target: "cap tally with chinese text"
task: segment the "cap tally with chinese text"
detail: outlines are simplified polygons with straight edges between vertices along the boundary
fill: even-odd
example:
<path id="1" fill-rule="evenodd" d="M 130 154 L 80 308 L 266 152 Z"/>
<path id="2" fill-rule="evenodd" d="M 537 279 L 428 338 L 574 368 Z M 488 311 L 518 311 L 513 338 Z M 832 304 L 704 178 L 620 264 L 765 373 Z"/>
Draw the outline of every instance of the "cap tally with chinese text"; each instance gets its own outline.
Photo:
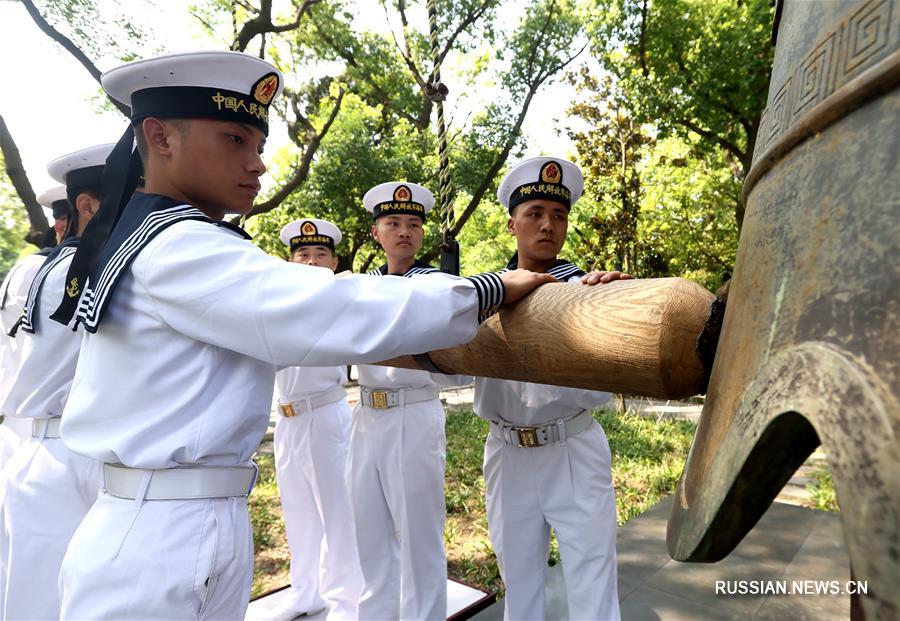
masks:
<path id="1" fill-rule="evenodd" d="M 280 234 L 281 241 L 290 248 L 292 253 L 298 248 L 308 246 L 324 246 L 334 251 L 336 246 L 341 242 L 342 234 L 338 227 L 329 221 L 318 219 L 302 219 L 291 222 L 282 228 Z"/>
<path id="2" fill-rule="evenodd" d="M 161 56 L 132 62 L 107 71 L 101 76 L 101 84 L 109 96 L 131 107 L 131 120 L 135 122 L 151 116 L 166 118 L 210 118 L 252 124 L 268 135 L 268 113 L 270 104 L 282 89 L 282 75 L 273 65 L 257 57 L 239 52 L 211 51 L 201 51 Z"/>
<path id="3" fill-rule="evenodd" d="M 497 192 L 498 200 L 511 213 L 516 206 L 525 201 L 537 199 L 544 199 L 562 203 L 568 210 L 582 196 L 584 184 L 583 175 L 576 165 L 564 159 L 547 157 L 535 157 L 520 162 L 512 167 L 502 180 Z"/>
<path id="4" fill-rule="evenodd" d="M 431 192 L 422 186 L 414 183 L 393 181 L 380 184 L 370 189 L 363 197 L 363 203 L 366 210 L 370 212 L 375 220 L 382 216 L 393 215 L 410 215 L 419 216 L 423 220 L 434 205 L 435 199 Z"/>
<path id="5" fill-rule="evenodd" d="M 101 85 L 109 97 L 131 107 L 131 123 L 107 159 L 103 175 L 100 211 L 87 225 L 77 252 L 70 265 L 66 282 L 78 282 L 77 289 L 64 299 L 51 318 L 66 325 L 74 315 L 81 290 L 98 263 L 100 253 L 137 185 L 143 171 L 141 160 L 134 147 L 135 139 L 133 126 L 148 117 L 171 118 L 204 118 L 250 124 L 268 135 L 268 113 L 271 102 L 282 90 L 283 76 L 274 66 L 262 59 L 240 52 L 201 51 L 160 56 L 131 62 L 109 70 L 101 76 Z"/>

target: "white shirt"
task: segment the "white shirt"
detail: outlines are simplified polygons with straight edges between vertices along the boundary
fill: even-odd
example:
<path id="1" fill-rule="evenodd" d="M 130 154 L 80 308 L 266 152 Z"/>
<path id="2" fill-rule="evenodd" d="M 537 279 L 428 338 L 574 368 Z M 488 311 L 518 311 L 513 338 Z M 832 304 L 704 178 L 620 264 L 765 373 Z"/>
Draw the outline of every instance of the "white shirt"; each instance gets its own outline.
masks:
<path id="1" fill-rule="evenodd" d="M 607 403 L 611 397 L 610 393 L 526 382 L 477 377 L 475 381 L 474 408 L 477 415 L 487 420 L 501 420 L 508 423 L 526 426 L 539 426 L 576 415 L 583 409 L 589 410 Z M 568 283 L 580 283 L 581 275 L 569 278 Z"/>
<path id="2" fill-rule="evenodd" d="M 0 291 L 7 291 L 6 304 L 0 312 L 0 367 L 0 403 L 4 399 L 13 383 L 21 361 L 21 351 L 23 340 L 20 333 L 15 339 L 6 335 L 21 316 L 30 286 L 36 274 L 46 257 L 34 254 L 23 258 L 13 265 L 0 287 Z"/>
<path id="3" fill-rule="evenodd" d="M 203 222 L 186 220 L 167 227 L 142 249 L 124 274 L 97 334 L 86 334 L 61 429 L 66 444 L 76 452 L 104 461 L 145 468 L 165 468 L 185 464 L 232 465 L 248 462 L 267 428 L 276 367 L 357 364 L 461 344 L 476 335 L 479 300 L 472 282 L 446 275 L 390 279 L 360 275 L 338 278 L 328 270 L 291 263 L 270 256 L 229 230 Z"/>
<path id="4" fill-rule="evenodd" d="M 325 392 L 337 386 L 342 386 L 347 383 L 346 370 L 346 365 L 328 367 L 288 367 L 277 372 L 275 380 L 280 403 L 287 403 L 295 402 L 319 393 Z"/>
<path id="5" fill-rule="evenodd" d="M 436 386 L 462 386 L 472 382 L 472 376 L 462 375 L 448 375 L 432 373 L 425 371 L 375 365 L 359 365 L 358 370 L 358 385 L 370 388 L 412 388 Z"/>
<path id="6" fill-rule="evenodd" d="M 36 333 L 32 334 L 19 329 L 15 340 L 21 341 L 22 359 L 18 372 L 2 405 L 3 411 L 10 415 L 25 418 L 60 416 L 68 399 L 79 354 L 83 330 L 76 331 L 48 318 L 56 309 L 64 294 L 65 281 L 72 256 L 60 260 L 46 275 L 38 302 L 33 314 L 36 318 Z"/>

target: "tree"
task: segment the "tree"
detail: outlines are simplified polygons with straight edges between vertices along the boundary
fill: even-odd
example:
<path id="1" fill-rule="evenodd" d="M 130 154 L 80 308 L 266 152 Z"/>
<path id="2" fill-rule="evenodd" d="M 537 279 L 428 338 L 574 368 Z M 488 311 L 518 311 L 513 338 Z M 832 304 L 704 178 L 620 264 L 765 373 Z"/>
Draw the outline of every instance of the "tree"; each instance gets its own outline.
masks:
<path id="1" fill-rule="evenodd" d="M 749 170 L 760 118 L 765 105 L 773 54 L 770 34 L 773 15 L 771 0 L 750 0 L 703 2 L 688 0 L 596 0 L 589 29 L 593 49 L 602 67 L 616 77 L 620 87 L 633 98 L 638 121 L 655 124 L 662 137 L 675 135 L 687 140 L 695 140 L 705 154 L 719 149 L 725 153 L 737 179 L 742 181 Z M 743 219 L 744 206 L 739 196 L 735 200 L 734 214 L 739 226 Z"/>
<path id="2" fill-rule="evenodd" d="M 8 209 L 8 205 L 16 203 L 23 207 L 30 226 L 23 234 L 23 239 L 39 247 L 44 234 L 51 227 L 41 207 L 38 203 L 35 193 L 25 171 L 17 145 L 2 116 L 0 116 L 0 158 L 2 164 L 4 187 L 4 209 Z M 13 201 L 11 196 L 7 194 L 6 180 L 10 182 L 13 192 L 19 200 Z M 14 221 L 25 220 L 20 217 Z M 8 216 L 5 221 L 10 221 Z"/>
<path id="3" fill-rule="evenodd" d="M 380 107 L 368 106 L 357 94 L 347 94 L 342 112 L 319 150 L 308 181 L 284 201 L 280 209 L 262 215 L 250 224 L 256 243 L 269 253 L 287 257 L 287 251 L 278 238 L 279 230 L 290 221 L 304 217 L 319 217 L 335 222 L 341 228 L 344 240 L 339 248 L 339 268 L 364 271 L 371 266 L 378 249 L 371 237 L 371 216 L 363 208 L 362 197 L 369 188 L 386 180 L 403 179 L 428 185 L 428 180 L 434 176 L 435 157 L 421 157 L 434 151 L 430 134 L 419 134 L 406 119 L 385 125 Z M 434 218 L 429 218 L 426 243 L 432 245 L 437 243 L 437 226 Z"/>
<path id="4" fill-rule="evenodd" d="M 89 56 L 106 53 L 111 49 L 118 49 L 118 58 L 123 61 L 132 60 L 136 55 L 131 47 L 142 41 L 142 34 L 128 18 L 116 20 L 117 36 L 105 32 L 106 21 L 101 20 L 94 4 L 86 0 L 51 0 L 46 3 L 46 12 L 60 23 L 56 25 L 50 23 L 31 0 L 20 0 L 38 28 L 78 60 L 93 79 L 99 83 L 101 73 Z M 285 85 L 286 103 L 276 107 L 288 123 L 290 136 L 299 149 L 299 155 L 293 162 L 285 162 L 292 167 L 292 173 L 284 178 L 284 184 L 254 206 L 252 214 L 264 213 L 275 208 L 293 191 L 305 181 L 315 152 L 339 112 L 342 97 L 331 99 L 332 108 L 318 129 L 308 121 L 309 111 L 304 109 L 310 102 L 303 97 L 314 90 L 302 83 Z M 298 4 L 294 21 L 282 24 L 273 23 L 271 0 L 261 0 L 258 8 L 244 2 L 228 4 L 221 0 L 213 0 L 205 5 L 194 9 L 196 16 L 209 31 L 214 31 L 212 15 L 228 9 L 234 21 L 235 38 L 232 48 L 243 50 L 258 36 L 262 39 L 260 57 L 266 57 L 265 37 L 267 33 L 287 33 L 299 29 L 308 10 L 321 0 L 304 0 Z M 23 188 L 21 197 L 26 206 L 31 206 L 33 195 L 29 184 L 16 183 L 17 189 Z M 109 98 L 110 104 L 127 116 L 131 113 L 128 107 Z M 238 32 L 237 25 L 238 5 L 246 20 Z M 278 48 L 273 45 L 274 63 L 278 65 Z M 17 176 L 28 182 L 23 169 Z M 70 31 L 71 37 L 61 31 L 57 26 Z M 122 46 L 122 35 L 130 45 Z"/>
<path id="5" fill-rule="evenodd" d="M 572 48 L 581 33 L 582 23 L 573 0 L 533 0 L 525 6 L 522 18 L 511 33 L 499 33 L 495 27 L 495 14 L 500 0 L 455 0 L 440 4 L 440 35 L 443 43 L 438 56 L 443 59 L 452 51 L 494 54 L 494 79 L 505 91 L 488 108 L 456 128 L 451 121 L 450 159 L 453 186 L 468 199 L 463 205 L 450 198 L 457 212 L 452 232 L 457 235 L 481 203 L 496 187 L 497 178 L 521 139 L 521 128 L 535 95 L 544 84 L 569 64 L 582 50 Z M 385 36 L 354 32 L 350 21 L 337 19 L 329 22 L 313 18 L 318 38 L 334 58 L 345 61 L 348 88 L 362 97 L 369 105 L 379 107 L 386 122 L 403 120 L 421 134 L 433 133 L 430 122 L 433 105 L 427 89 L 431 67 L 427 35 L 413 30 L 407 13 L 414 2 L 399 1 L 393 6 L 384 5 L 387 16 L 396 16 L 403 31 Z M 438 255 L 436 243 L 423 255 L 428 261 Z M 487 70 L 488 63 L 476 63 L 480 70 Z"/>
<path id="6" fill-rule="evenodd" d="M 585 195 L 570 215 L 570 242 L 581 261 L 600 269 L 624 269 L 642 278 L 675 275 L 693 279 L 713 290 L 732 269 L 737 243 L 737 228 L 732 209 L 741 187 L 728 164 L 727 155 L 720 150 L 707 151 L 698 136 L 657 138 L 659 131 L 651 124 L 637 124 L 633 100 L 610 75 L 595 78 L 585 67 L 568 78 L 578 87 L 580 96 L 570 109 L 569 133 L 577 148 L 577 159 L 585 176 Z"/>
<path id="7" fill-rule="evenodd" d="M 28 252 L 29 247 L 23 240 L 28 227 L 25 217 L 25 213 L 19 200 L 16 190 L 5 173 L 0 172 L 0 281 L 3 279 L 14 263 Z M 6 170 L 4 158 L 0 153 L 0 171 Z"/>
<path id="8" fill-rule="evenodd" d="M 624 93 L 614 85 L 609 75 L 597 80 L 586 67 L 576 74 L 569 77 L 582 93 L 589 93 L 588 98 L 573 104 L 568 112 L 586 124 L 586 129 L 580 131 L 571 129 L 567 132 L 575 144 L 578 154 L 578 161 L 585 176 L 585 196 L 597 205 L 597 210 L 584 227 L 574 227 L 580 243 L 595 264 L 616 268 L 638 275 L 647 275 L 649 255 L 642 255 L 638 235 L 638 220 L 643 194 L 639 168 L 645 151 L 652 146 L 653 140 L 635 119 Z"/>

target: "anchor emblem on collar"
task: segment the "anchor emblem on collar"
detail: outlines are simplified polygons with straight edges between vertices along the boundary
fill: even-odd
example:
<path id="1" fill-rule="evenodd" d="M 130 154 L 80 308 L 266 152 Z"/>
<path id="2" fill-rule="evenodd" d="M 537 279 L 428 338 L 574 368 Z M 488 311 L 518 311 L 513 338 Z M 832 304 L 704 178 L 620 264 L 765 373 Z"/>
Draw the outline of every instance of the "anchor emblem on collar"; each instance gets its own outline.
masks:
<path id="1" fill-rule="evenodd" d="M 71 298 L 76 297 L 80 291 L 77 277 L 73 277 L 70 282 L 66 289 L 67 295 Z"/>

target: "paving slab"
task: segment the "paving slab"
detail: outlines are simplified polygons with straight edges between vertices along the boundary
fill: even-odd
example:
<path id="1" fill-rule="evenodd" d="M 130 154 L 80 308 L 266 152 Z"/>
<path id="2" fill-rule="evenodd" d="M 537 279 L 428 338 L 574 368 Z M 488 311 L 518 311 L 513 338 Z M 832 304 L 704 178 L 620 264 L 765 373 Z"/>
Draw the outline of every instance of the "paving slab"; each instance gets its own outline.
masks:
<path id="1" fill-rule="evenodd" d="M 778 502 L 774 503 L 754 528 L 728 557 L 716 563 L 680 563 L 669 558 L 665 542 L 666 525 L 672 501 L 669 497 L 617 530 L 617 549 L 620 608 L 624 621 L 653 620 L 683 621 L 738 619 L 781 620 L 833 620 L 849 618 L 849 597 L 846 591 L 849 578 L 849 560 L 844 543 L 839 515 Z M 546 619 L 553 621 L 567 619 L 564 582 L 560 566 L 553 566 L 548 574 Z M 502 599 L 473 618 L 479 621 L 496 621 L 502 618 Z M 839 592 L 818 594 L 824 588 Z"/>

